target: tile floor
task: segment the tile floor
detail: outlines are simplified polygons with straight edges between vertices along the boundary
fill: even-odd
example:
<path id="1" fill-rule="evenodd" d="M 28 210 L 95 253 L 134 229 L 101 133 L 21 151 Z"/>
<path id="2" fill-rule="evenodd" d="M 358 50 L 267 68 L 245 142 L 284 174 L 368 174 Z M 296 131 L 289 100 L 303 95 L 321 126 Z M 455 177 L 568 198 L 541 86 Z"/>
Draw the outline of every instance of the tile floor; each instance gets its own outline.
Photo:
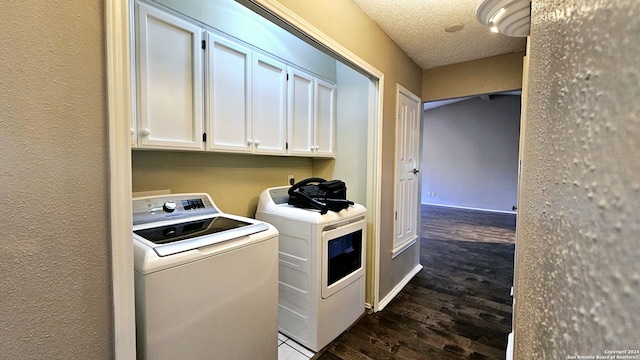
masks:
<path id="1" fill-rule="evenodd" d="M 301 345 L 295 342 L 295 341 L 280 333 L 278 333 L 278 360 L 307 360 L 313 357 L 315 353 Z"/>

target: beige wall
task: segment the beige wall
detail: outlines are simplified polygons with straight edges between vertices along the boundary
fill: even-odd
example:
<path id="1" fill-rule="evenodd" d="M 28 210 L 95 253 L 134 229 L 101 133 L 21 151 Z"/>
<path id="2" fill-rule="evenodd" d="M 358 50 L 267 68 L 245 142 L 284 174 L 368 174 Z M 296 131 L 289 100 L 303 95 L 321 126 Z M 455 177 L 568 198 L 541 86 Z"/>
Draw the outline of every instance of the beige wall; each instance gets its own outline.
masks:
<path id="1" fill-rule="evenodd" d="M 0 222 L 1 231 L 0 250 L 0 359 L 108 359 L 113 357 L 112 301 L 110 267 L 108 164 L 103 1 L 32 1 L 18 2 L 0 1 L 0 174 L 0 197 L 4 206 Z"/>
<path id="2" fill-rule="evenodd" d="M 521 89 L 523 52 L 516 52 L 452 65 L 435 68 L 423 71 L 422 86 L 422 101 L 430 101 L 454 98 L 472 95 L 493 93 L 517 89 Z"/>
<path id="3" fill-rule="evenodd" d="M 312 176 L 312 160 L 308 158 L 268 156 L 236 155 L 212 153 L 153 151 L 138 150 L 132 152 L 132 187 L 134 192 L 157 190 L 169 190 L 173 193 L 192 192 L 205 192 L 210 194 L 221 211 L 242 216 L 254 217 L 260 192 L 269 187 L 287 185 L 287 175 L 293 175 L 298 181 Z"/>
<path id="4" fill-rule="evenodd" d="M 393 247 L 394 175 L 396 83 L 399 83 L 419 97 L 421 96 L 422 70 L 388 38 L 386 34 L 350 0 L 336 0 L 332 1 L 320 0 L 277 0 L 283 5 L 376 68 L 384 73 L 385 78 L 382 147 L 383 156 L 382 161 L 381 227 L 380 272 L 380 296 L 384 297 L 416 266 L 419 246 L 414 246 L 395 258 L 391 259 L 391 251 Z"/>
<path id="5" fill-rule="evenodd" d="M 640 2 L 633 0 L 591 1 L 588 6 L 583 0 L 534 0 L 530 44 L 530 68 L 527 98 L 521 202 L 518 211 L 515 329 L 515 359 L 567 359 L 571 355 L 606 356 L 605 350 L 624 350 L 639 349 L 640 303 L 637 295 L 640 288 L 640 163 L 637 158 L 640 147 L 640 79 L 638 30 L 640 26 Z"/>

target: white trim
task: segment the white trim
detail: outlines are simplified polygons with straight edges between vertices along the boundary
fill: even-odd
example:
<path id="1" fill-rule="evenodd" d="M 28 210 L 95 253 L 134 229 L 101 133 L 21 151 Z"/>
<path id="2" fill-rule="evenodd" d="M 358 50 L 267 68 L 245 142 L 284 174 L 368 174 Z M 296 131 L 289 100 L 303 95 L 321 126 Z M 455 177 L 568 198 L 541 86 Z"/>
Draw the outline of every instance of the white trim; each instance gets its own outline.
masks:
<path id="1" fill-rule="evenodd" d="M 375 78 L 381 79 L 384 74 L 321 31 L 293 12 L 276 0 L 244 0 L 254 4 L 283 20 L 290 25 L 297 29 L 322 45 L 333 51 Z"/>
<path id="2" fill-rule="evenodd" d="M 108 115 L 109 143 L 109 172 L 111 251 L 113 306 L 114 359 L 134 359 L 136 355 L 134 278 L 133 273 L 133 259 L 131 195 L 131 129 L 131 83 L 130 50 L 129 5 L 128 0 L 108 0 L 105 5 L 106 63 Z"/>
<path id="3" fill-rule="evenodd" d="M 279 18 L 337 54 L 373 77 L 378 79 L 378 85 L 376 90 L 377 100 L 375 111 L 369 118 L 369 156 L 367 162 L 368 175 L 367 194 L 368 226 L 371 226 L 370 236 L 374 244 L 372 255 L 375 261 L 372 271 L 374 275 L 373 283 L 374 311 L 378 311 L 380 258 L 380 217 L 382 162 L 382 125 L 384 82 L 384 74 L 296 14 L 275 0 L 246 0 Z"/>
<path id="4" fill-rule="evenodd" d="M 409 90 L 398 83 L 396 83 L 396 90 L 397 94 L 401 93 L 403 94 L 415 102 L 419 103 L 419 105 L 422 101 L 418 96 L 414 94 Z"/>
<path id="5" fill-rule="evenodd" d="M 499 210 L 480 208 L 470 207 L 451 205 L 442 204 L 428 203 L 421 203 L 424 205 L 436 206 L 443 207 L 454 208 L 472 210 L 480 211 L 497 213 L 512 214 L 517 214 L 517 212 L 515 211 Z"/>
<path id="6" fill-rule="evenodd" d="M 408 240 L 396 247 L 392 250 L 392 259 L 399 255 L 407 249 L 409 248 L 417 242 L 418 236 L 417 236 L 412 239 Z"/>
<path id="7" fill-rule="evenodd" d="M 417 264 L 410 273 L 406 275 L 404 279 L 395 286 L 378 304 L 378 309 L 375 311 L 380 311 L 384 309 L 388 304 L 396 295 L 402 291 L 402 290 L 408 283 L 418 272 L 422 270 L 423 266 L 421 264 Z"/>
<path id="8" fill-rule="evenodd" d="M 373 278 L 368 282 L 373 284 L 373 312 L 378 311 L 380 295 L 379 289 L 380 269 L 380 226 L 381 212 L 380 208 L 382 187 L 381 188 L 382 166 L 382 125 L 384 82 L 384 76 L 381 76 L 378 81 L 377 88 L 378 102 L 375 111 L 369 115 L 369 132 L 368 151 L 367 168 L 368 172 L 367 195 L 367 205 L 369 222 L 372 226 L 370 238 L 372 238 L 374 244 L 371 255 L 374 260 L 373 269 L 372 268 Z M 372 96 L 376 96 L 375 92 Z"/>

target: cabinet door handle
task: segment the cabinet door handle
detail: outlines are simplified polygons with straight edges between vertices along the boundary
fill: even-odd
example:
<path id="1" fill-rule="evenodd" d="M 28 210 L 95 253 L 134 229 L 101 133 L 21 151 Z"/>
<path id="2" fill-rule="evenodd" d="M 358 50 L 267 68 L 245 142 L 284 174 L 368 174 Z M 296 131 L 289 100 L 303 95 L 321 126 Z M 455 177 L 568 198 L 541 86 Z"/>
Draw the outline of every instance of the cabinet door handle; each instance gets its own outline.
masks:
<path id="1" fill-rule="evenodd" d="M 260 145 L 260 141 L 259 140 L 255 140 L 255 145 L 256 147 Z"/>
<path id="2" fill-rule="evenodd" d="M 133 128 L 131 128 L 130 131 L 130 135 L 133 136 L 136 134 L 136 130 Z"/>
<path id="3" fill-rule="evenodd" d="M 151 130 L 147 128 L 144 128 L 141 133 L 142 133 L 143 136 L 149 136 L 151 134 Z"/>
<path id="4" fill-rule="evenodd" d="M 247 142 L 247 143 L 250 147 L 253 143 L 253 140 L 252 139 L 248 139 Z"/>

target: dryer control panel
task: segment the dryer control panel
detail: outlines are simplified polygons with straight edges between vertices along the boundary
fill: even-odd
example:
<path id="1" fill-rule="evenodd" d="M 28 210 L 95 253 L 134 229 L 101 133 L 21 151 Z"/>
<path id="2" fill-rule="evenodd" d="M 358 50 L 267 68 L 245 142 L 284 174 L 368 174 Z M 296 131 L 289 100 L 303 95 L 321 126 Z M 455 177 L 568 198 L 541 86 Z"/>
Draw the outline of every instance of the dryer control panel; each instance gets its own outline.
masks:
<path id="1" fill-rule="evenodd" d="M 288 204 L 289 198 L 288 191 L 290 187 L 286 186 L 288 187 L 282 187 L 269 189 L 269 194 L 274 203 L 278 205 L 283 204 Z"/>

